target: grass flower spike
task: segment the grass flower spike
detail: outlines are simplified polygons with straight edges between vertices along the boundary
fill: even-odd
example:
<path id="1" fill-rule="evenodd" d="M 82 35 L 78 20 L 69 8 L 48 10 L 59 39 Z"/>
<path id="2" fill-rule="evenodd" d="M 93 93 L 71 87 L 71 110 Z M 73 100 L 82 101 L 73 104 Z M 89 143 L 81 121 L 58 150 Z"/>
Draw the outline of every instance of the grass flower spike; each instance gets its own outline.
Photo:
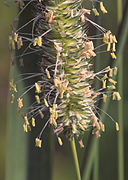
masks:
<path id="1" fill-rule="evenodd" d="M 28 112 L 24 117 L 25 122 L 23 126 L 25 132 L 31 129 L 30 127 L 38 126 L 38 122 L 35 123 L 36 116 L 39 115 L 43 120 L 46 110 L 48 117 L 46 124 L 42 127 L 42 131 L 37 136 L 35 143 L 37 147 L 41 147 L 42 143 L 41 136 L 46 126 L 49 124 L 53 127 L 53 130 L 58 139 L 58 143 L 62 146 L 61 134 L 64 134 L 70 141 L 75 135 L 79 140 L 81 147 L 84 147 L 81 138 L 88 129 L 92 128 L 92 134 L 96 134 L 96 137 L 100 137 L 100 131 L 105 132 L 105 127 L 99 115 L 97 104 L 98 99 L 102 98 L 105 103 L 108 97 L 112 95 L 112 100 L 120 100 L 121 98 L 118 92 L 114 92 L 117 83 L 113 78 L 117 73 L 117 68 L 106 67 L 98 72 L 94 72 L 94 68 L 93 64 L 99 47 L 95 47 L 94 42 L 98 37 L 94 35 L 89 35 L 89 29 L 90 23 L 95 28 L 99 30 L 99 36 L 102 41 L 101 47 L 102 45 L 105 52 L 110 54 L 113 59 L 117 59 L 115 54 L 117 41 L 115 36 L 109 31 L 105 29 L 91 20 L 90 15 L 93 11 L 95 16 L 101 15 L 95 7 L 95 3 L 99 3 L 100 12 L 107 13 L 107 11 L 103 5 L 103 2 L 96 1 L 92 1 L 92 9 L 86 9 L 82 8 L 82 0 L 66 0 L 68 1 L 60 0 L 39 0 L 27 2 L 22 1 L 24 5 L 21 10 L 22 12 L 30 3 L 34 8 L 33 26 L 31 34 L 28 36 L 26 32 L 20 34 L 20 30 L 25 27 L 20 27 L 18 31 L 13 32 L 9 39 L 10 48 L 13 52 L 14 48 L 20 49 L 24 47 L 24 42 L 28 41 L 28 46 L 20 56 L 22 58 L 29 53 L 39 53 L 40 59 L 40 67 L 39 72 L 28 74 L 27 80 L 28 79 L 38 76 L 40 81 L 34 83 L 31 87 L 27 87 L 27 89 L 18 99 L 18 107 L 24 113 L 23 98 L 22 98 L 26 93 L 30 93 L 33 88 L 35 92 L 35 101 L 32 105 L 32 111 Z M 101 89 L 96 89 L 94 85 L 95 79 L 98 79 L 101 83 Z M 13 80 L 10 83 L 10 88 L 13 92 L 17 92 L 16 86 Z M 115 122 L 116 129 L 118 130 L 118 124 Z M 27 26 L 28 22 L 23 26 Z"/>

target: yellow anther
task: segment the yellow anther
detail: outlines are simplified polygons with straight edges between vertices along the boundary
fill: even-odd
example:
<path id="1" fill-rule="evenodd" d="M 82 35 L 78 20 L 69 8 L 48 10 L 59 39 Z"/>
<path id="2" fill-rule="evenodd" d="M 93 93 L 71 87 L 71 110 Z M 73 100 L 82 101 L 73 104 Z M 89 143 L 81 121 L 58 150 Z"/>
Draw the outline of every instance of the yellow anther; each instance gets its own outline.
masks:
<path id="1" fill-rule="evenodd" d="M 54 119 L 55 115 L 55 111 L 56 110 L 52 109 L 52 116 Z"/>
<path id="2" fill-rule="evenodd" d="M 95 125 L 97 130 L 100 130 L 101 128 L 98 122 L 96 122 Z"/>
<path id="3" fill-rule="evenodd" d="M 44 103 L 46 107 L 49 107 L 49 105 L 46 99 L 44 97 Z"/>
<path id="4" fill-rule="evenodd" d="M 55 111 L 55 119 L 59 118 L 58 117 L 58 113 L 59 112 Z"/>
<path id="5" fill-rule="evenodd" d="M 117 81 L 114 80 L 110 78 L 108 79 L 109 81 L 110 82 L 115 85 L 116 85 Z"/>
<path id="6" fill-rule="evenodd" d="M 29 122 L 27 116 L 24 116 L 24 118 L 26 125 L 29 125 Z"/>
<path id="7" fill-rule="evenodd" d="M 31 128 L 29 124 L 27 127 L 30 132 L 31 130 Z"/>
<path id="8" fill-rule="evenodd" d="M 116 56 L 114 52 L 112 52 L 111 55 L 112 58 L 115 59 L 116 59 Z"/>
<path id="9" fill-rule="evenodd" d="M 35 95 L 36 100 L 39 105 L 40 103 L 40 99 L 38 95 Z"/>
<path id="10" fill-rule="evenodd" d="M 49 111 L 50 109 L 50 113 L 52 113 L 52 108 L 50 106 Z"/>
<path id="11" fill-rule="evenodd" d="M 109 86 L 107 86 L 108 90 L 113 90 L 117 88 L 113 85 Z"/>
<path id="12" fill-rule="evenodd" d="M 112 43 L 113 43 L 113 37 L 111 33 L 109 37 L 109 42 Z"/>
<path id="13" fill-rule="evenodd" d="M 116 51 L 116 47 L 114 42 L 112 45 L 112 51 L 115 52 Z"/>
<path id="14" fill-rule="evenodd" d="M 82 138 L 79 142 L 81 148 L 84 148 L 84 145 L 82 140 Z"/>
<path id="15" fill-rule="evenodd" d="M 99 91 L 98 93 L 94 93 L 96 94 L 92 96 L 92 99 L 94 99 L 101 94 Z"/>
<path id="16" fill-rule="evenodd" d="M 87 9 L 81 9 L 82 12 L 86 14 L 90 14 L 89 15 L 91 14 L 91 10 Z"/>
<path id="17" fill-rule="evenodd" d="M 53 108 L 56 109 L 57 109 L 57 104 L 53 104 Z"/>
<path id="18" fill-rule="evenodd" d="M 116 100 L 116 96 L 114 91 L 113 96 L 113 98 L 111 99 Z"/>
<path id="19" fill-rule="evenodd" d="M 83 22 L 85 22 L 85 17 L 83 13 L 80 17 L 81 18 L 81 22 L 85 23 Z"/>
<path id="20" fill-rule="evenodd" d="M 42 45 L 42 37 L 40 35 L 37 39 L 37 43 L 40 48 Z"/>
<path id="21" fill-rule="evenodd" d="M 35 118 L 32 117 L 32 126 L 35 127 Z"/>
<path id="22" fill-rule="evenodd" d="M 105 127 L 103 123 L 101 122 L 103 121 L 99 121 L 99 123 L 100 127 L 103 132 L 105 131 Z"/>
<path id="23" fill-rule="evenodd" d="M 12 43 L 12 36 L 9 36 L 9 45 L 13 44 Z"/>
<path id="24" fill-rule="evenodd" d="M 38 138 L 36 138 L 35 141 L 35 146 L 41 148 L 42 144 L 42 140 L 41 140 Z"/>
<path id="25" fill-rule="evenodd" d="M 76 124 L 72 123 L 72 133 L 75 134 L 77 133 L 77 129 Z"/>
<path id="26" fill-rule="evenodd" d="M 113 42 L 116 43 L 117 43 L 116 36 L 114 34 L 113 38 Z"/>
<path id="27" fill-rule="evenodd" d="M 106 73 L 102 79 L 103 80 L 107 79 L 108 77 Z"/>
<path id="28" fill-rule="evenodd" d="M 104 14 L 108 12 L 107 11 L 103 5 L 103 2 L 100 2 L 100 8 L 101 10 Z"/>
<path id="29" fill-rule="evenodd" d="M 50 119 L 49 123 L 52 124 L 53 124 L 53 119 L 52 115 L 50 115 Z"/>
<path id="30" fill-rule="evenodd" d="M 19 49 L 23 46 L 23 42 L 21 37 L 20 36 L 17 42 L 17 48 Z"/>
<path id="31" fill-rule="evenodd" d="M 45 71 L 47 75 L 47 76 L 50 80 L 51 77 L 49 72 L 47 68 Z"/>
<path id="32" fill-rule="evenodd" d="M 15 97 L 13 93 L 11 96 L 11 101 L 9 102 L 14 103 L 14 102 Z"/>
<path id="33" fill-rule="evenodd" d="M 114 76 L 118 75 L 117 74 L 117 67 L 114 67 L 113 72 Z"/>
<path id="34" fill-rule="evenodd" d="M 62 100 L 64 92 L 63 89 L 60 93 L 60 97 Z"/>
<path id="35" fill-rule="evenodd" d="M 101 128 L 102 131 L 105 132 L 105 128 L 104 123 Z"/>
<path id="36" fill-rule="evenodd" d="M 63 144 L 63 143 L 60 137 L 58 137 L 58 142 L 61 147 Z"/>
<path id="37" fill-rule="evenodd" d="M 110 66 L 108 66 L 104 69 L 107 71 L 109 71 L 111 69 Z"/>
<path id="38" fill-rule="evenodd" d="M 113 69 L 110 69 L 109 73 L 109 77 L 112 77 L 113 75 Z"/>
<path id="39" fill-rule="evenodd" d="M 83 126 L 87 125 L 87 122 L 84 120 L 82 120 L 80 121 Z"/>
<path id="40" fill-rule="evenodd" d="M 117 101 L 121 100 L 121 96 L 120 96 L 119 92 L 113 92 L 113 100 L 119 100 Z"/>
<path id="41" fill-rule="evenodd" d="M 38 93 L 41 93 L 41 89 L 39 84 L 37 83 L 35 83 L 35 87 L 36 91 L 34 92 Z"/>
<path id="42" fill-rule="evenodd" d="M 94 51 L 90 49 L 87 51 L 90 55 L 90 56 L 95 57 L 96 55 Z"/>
<path id="43" fill-rule="evenodd" d="M 14 41 L 17 42 L 18 38 L 18 34 L 16 33 L 14 33 Z"/>
<path id="44" fill-rule="evenodd" d="M 95 16 L 99 16 L 99 13 L 96 8 L 93 8 L 92 11 L 93 11 Z"/>
<path id="45" fill-rule="evenodd" d="M 104 33 L 104 35 L 103 42 L 108 44 L 108 38 L 109 40 L 108 36 Z"/>
<path id="46" fill-rule="evenodd" d="M 50 11 L 46 14 L 46 21 L 48 21 L 48 23 L 53 23 L 54 21 L 53 22 L 54 16 L 53 15 L 53 11 L 52 10 Z"/>
<path id="47" fill-rule="evenodd" d="M 12 91 L 17 92 L 16 85 L 15 85 L 13 80 L 12 80 L 9 82 L 10 86 L 10 90 L 14 90 Z"/>
<path id="48" fill-rule="evenodd" d="M 55 127 L 57 127 L 57 123 L 55 119 L 53 117 L 52 122 Z"/>
<path id="49" fill-rule="evenodd" d="M 111 43 L 108 43 L 107 47 L 107 51 L 110 51 L 111 45 Z"/>
<path id="50" fill-rule="evenodd" d="M 106 88 L 106 80 L 102 80 L 102 87 L 103 89 Z"/>
<path id="51" fill-rule="evenodd" d="M 54 80 L 54 84 L 57 88 L 58 86 L 61 82 L 59 78 L 57 76 Z"/>
<path id="52" fill-rule="evenodd" d="M 18 51 L 21 47 L 21 45 L 18 39 L 17 44 Z"/>
<path id="53" fill-rule="evenodd" d="M 33 46 L 36 46 L 38 43 L 38 38 L 35 38 L 33 42 Z"/>
<path id="54" fill-rule="evenodd" d="M 119 125 L 116 121 L 116 130 L 119 131 Z"/>
<path id="55" fill-rule="evenodd" d="M 85 131 L 85 129 L 79 122 L 78 124 L 79 128 L 84 131 Z"/>
<path id="56" fill-rule="evenodd" d="M 57 84 L 57 79 L 55 77 L 54 82 L 54 84 L 57 88 L 58 82 Z"/>
<path id="57" fill-rule="evenodd" d="M 38 111 L 42 120 L 44 117 L 44 115 L 40 109 L 38 110 L 40 111 Z"/>
<path id="58" fill-rule="evenodd" d="M 24 132 L 28 132 L 27 124 L 23 124 Z"/>
<path id="59" fill-rule="evenodd" d="M 107 99 L 107 95 L 105 94 L 103 94 L 103 102 L 105 103 Z"/>
<path id="60" fill-rule="evenodd" d="M 18 103 L 18 107 L 20 110 L 23 106 L 23 99 L 21 98 L 19 98 L 17 99 Z"/>
<path id="61" fill-rule="evenodd" d="M 20 46 L 23 46 L 23 42 L 21 37 L 20 36 L 18 41 L 20 44 Z"/>
<path id="62" fill-rule="evenodd" d="M 15 43 L 12 39 L 12 49 L 15 50 Z"/>

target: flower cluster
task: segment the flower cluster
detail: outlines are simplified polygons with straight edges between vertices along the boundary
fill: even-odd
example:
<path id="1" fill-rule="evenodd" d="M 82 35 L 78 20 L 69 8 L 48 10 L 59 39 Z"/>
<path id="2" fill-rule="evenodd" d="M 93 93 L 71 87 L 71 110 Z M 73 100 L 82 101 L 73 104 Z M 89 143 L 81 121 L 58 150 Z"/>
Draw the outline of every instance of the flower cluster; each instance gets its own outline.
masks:
<path id="1" fill-rule="evenodd" d="M 115 47 L 117 42 L 116 37 L 110 32 L 92 21 L 89 17 L 92 11 L 96 17 L 100 14 L 92 2 L 92 9 L 87 9 L 81 8 L 82 0 L 68 0 L 66 1 L 62 0 L 58 1 L 50 0 L 49 1 L 43 0 L 39 0 L 35 2 L 31 1 L 24 4 L 22 11 L 32 2 L 35 7 L 36 15 L 33 19 L 33 29 L 32 31 L 31 38 L 19 33 L 22 26 L 9 37 L 10 50 L 20 49 L 24 45 L 24 41 L 28 41 L 29 45 L 28 48 L 34 52 L 39 51 L 42 60 L 40 63 L 41 68 L 40 73 L 32 74 L 26 78 L 30 79 L 34 76 L 41 76 L 40 80 L 36 82 L 30 87 L 17 99 L 19 113 L 24 108 L 23 101 L 23 95 L 35 88 L 35 101 L 33 104 L 33 110 L 23 115 L 24 121 L 23 127 L 25 132 L 31 131 L 31 126 L 36 127 L 36 116 L 39 114 L 42 119 L 44 118 L 44 111 L 47 111 L 48 117 L 47 121 L 38 137 L 35 140 L 37 147 L 41 147 L 42 142 L 41 135 L 46 126 L 49 124 L 53 127 L 54 133 L 57 135 L 59 144 L 62 145 L 61 134 L 63 133 L 68 139 L 72 139 L 74 135 L 80 139 L 86 130 L 92 128 L 92 133 L 96 135 L 96 137 L 100 137 L 100 132 L 105 130 L 104 124 L 98 115 L 98 110 L 96 104 L 98 99 L 102 98 L 105 103 L 108 96 L 111 95 L 113 100 L 120 100 L 121 98 L 118 92 L 115 91 L 117 82 L 113 78 L 117 73 L 117 67 L 111 68 L 107 67 L 98 72 L 94 72 L 94 68 L 92 62 L 96 55 L 96 51 L 97 47 L 94 47 L 93 40 L 97 38 L 97 36 L 88 36 L 88 31 L 87 31 L 89 24 L 91 24 L 100 31 L 99 37 L 102 39 L 102 46 L 105 46 L 106 52 L 110 52 L 111 58 L 116 59 L 115 51 L 116 51 Z M 93 85 L 95 78 L 101 82 L 101 89 L 96 89 Z M 95 1 L 99 4 L 100 9 L 102 13 L 108 13 L 102 2 Z M 12 91 L 17 92 L 16 86 L 13 80 L 10 83 L 10 87 Z M 11 103 L 14 103 L 14 92 L 12 95 Z M 115 122 L 117 131 L 119 130 L 118 123 Z M 27 26 L 28 23 L 24 25 Z"/>

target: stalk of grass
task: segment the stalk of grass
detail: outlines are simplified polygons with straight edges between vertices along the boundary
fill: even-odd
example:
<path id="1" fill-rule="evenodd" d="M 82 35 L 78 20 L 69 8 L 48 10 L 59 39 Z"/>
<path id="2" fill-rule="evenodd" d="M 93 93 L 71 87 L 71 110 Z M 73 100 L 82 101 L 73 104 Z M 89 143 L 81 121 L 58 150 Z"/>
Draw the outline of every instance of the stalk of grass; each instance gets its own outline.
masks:
<path id="1" fill-rule="evenodd" d="M 99 180 L 99 141 L 98 138 L 95 146 L 95 152 L 94 159 L 93 172 L 93 180 Z"/>
<path id="2" fill-rule="evenodd" d="M 119 70 L 118 75 L 118 81 L 120 84 L 118 88 L 119 93 L 120 92 L 122 99 L 118 104 L 118 121 L 120 125 L 120 130 L 117 136 L 118 138 L 118 179 L 120 180 L 124 180 L 124 145 L 123 141 L 124 143 L 123 126 L 123 52 L 119 54 L 118 59 L 118 66 Z M 123 10 L 122 5 L 123 4 L 122 0 L 118 0 L 117 3 L 117 24 L 119 25 L 121 21 L 122 17 Z"/>
<path id="3" fill-rule="evenodd" d="M 80 170 L 79 165 L 77 153 L 76 148 L 74 136 L 73 138 L 70 142 L 73 156 L 75 168 L 76 173 L 77 177 L 77 180 L 81 180 Z"/>
<path id="4" fill-rule="evenodd" d="M 93 165 L 95 154 L 96 151 L 95 151 L 97 143 L 97 141 L 96 137 L 92 136 L 91 142 L 88 150 L 88 155 L 86 159 L 86 163 L 84 167 L 83 168 L 82 170 L 81 168 L 82 174 L 82 180 L 88 180 L 90 177 L 91 172 Z"/>
<path id="5" fill-rule="evenodd" d="M 85 180 L 89 178 L 91 172 L 91 168 L 93 163 L 94 151 L 96 144 L 97 139 L 94 137 L 93 136 L 88 150 L 88 156 L 86 160 L 86 165 L 85 163 L 83 167 L 82 168 L 82 179 Z M 120 55 L 123 51 L 127 37 L 128 29 L 128 11 L 126 8 L 126 12 L 124 18 L 122 20 L 121 25 L 122 23 L 122 28 L 120 32 L 119 38 L 117 39 L 119 39 L 118 44 L 117 55 L 118 59 Z M 110 100 L 109 100 L 103 105 L 101 106 L 104 108 L 101 108 L 105 111 L 107 110 L 109 103 Z M 103 112 L 101 115 L 102 120 L 103 118 L 104 120 L 105 115 Z M 113 66 L 117 64 L 119 62 L 113 62 Z M 126 4 L 127 6 L 127 1 Z"/>

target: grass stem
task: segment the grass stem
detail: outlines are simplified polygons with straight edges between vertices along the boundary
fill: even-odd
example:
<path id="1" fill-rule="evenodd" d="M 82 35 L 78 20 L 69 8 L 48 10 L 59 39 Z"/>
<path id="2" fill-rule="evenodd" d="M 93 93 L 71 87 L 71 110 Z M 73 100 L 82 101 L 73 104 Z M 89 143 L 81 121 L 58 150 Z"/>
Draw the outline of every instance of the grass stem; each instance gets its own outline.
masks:
<path id="1" fill-rule="evenodd" d="M 75 141 L 74 137 L 70 142 L 71 143 L 71 147 L 73 155 L 74 162 L 76 170 L 77 180 L 81 180 L 80 170 L 79 165 L 77 153 L 76 148 Z"/>
<path id="2" fill-rule="evenodd" d="M 119 70 L 118 77 L 118 81 L 120 85 L 118 88 L 118 90 L 120 93 L 122 97 L 122 99 L 118 104 L 118 121 L 120 126 L 120 130 L 118 134 L 118 180 L 124 180 L 124 158 L 123 154 L 124 149 L 124 145 L 123 140 L 124 142 L 123 129 L 123 52 L 119 54 L 118 59 L 118 66 Z M 117 3 L 117 21 L 118 25 L 120 24 L 122 17 L 123 10 L 122 7 L 122 2 L 123 4 L 122 0 L 118 0 Z"/>
<path id="3" fill-rule="evenodd" d="M 99 141 L 97 138 L 97 142 L 95 146 L 95 155 L 94 160 L 93 173 L 93 180 L 99 180 Z"/>

